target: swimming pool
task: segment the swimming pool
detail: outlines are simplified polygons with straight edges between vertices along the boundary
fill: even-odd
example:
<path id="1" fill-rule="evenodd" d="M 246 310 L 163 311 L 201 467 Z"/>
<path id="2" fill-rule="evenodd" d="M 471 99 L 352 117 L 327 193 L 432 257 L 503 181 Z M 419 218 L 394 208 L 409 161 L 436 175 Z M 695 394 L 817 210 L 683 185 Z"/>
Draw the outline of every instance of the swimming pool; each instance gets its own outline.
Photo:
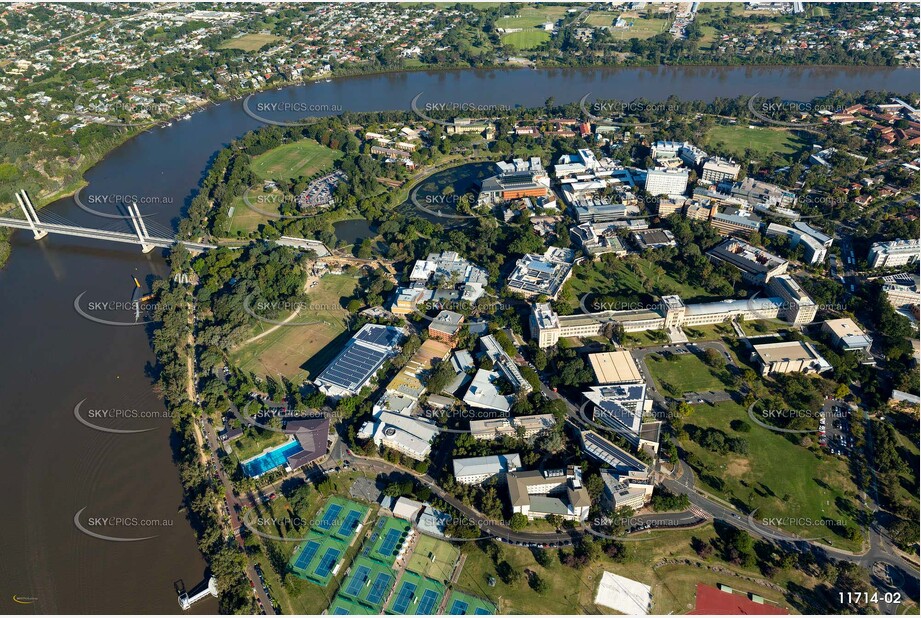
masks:
<path id="1" fill-rule="evenodd" d="M 275 468 L 286 464 L 287 458 L 303 450 L 297 440 L 292 440 L 276 448 L 249 460 L 241 464 L 244 472 L 248 477 L 255 478 Z"/>

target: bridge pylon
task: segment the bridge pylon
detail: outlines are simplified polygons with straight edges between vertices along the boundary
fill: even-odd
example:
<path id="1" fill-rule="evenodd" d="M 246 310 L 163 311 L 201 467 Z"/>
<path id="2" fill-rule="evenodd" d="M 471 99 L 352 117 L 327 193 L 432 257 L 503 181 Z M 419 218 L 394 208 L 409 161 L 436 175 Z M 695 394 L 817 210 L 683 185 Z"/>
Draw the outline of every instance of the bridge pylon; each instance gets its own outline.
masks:
<path id="1" fill-rule="evenodd" d="M 32 203 L 25 190 L 21 190 L 15 194 L 17 201 L 27 220 L 33 233 L 35 241 L 47 236 L 48 232 L 37 227 L 40 222 L 37 214 Z"/>
<path id="2" fill-rule="evenodd" d="M 148 253 L 154 249 L 156 245 L 146 242 L 149 237 L 147 229 L 136 203 L 132 202 L 132 204 L 127 207 L 134 230 L 140 242 L 143 253 Z"/>

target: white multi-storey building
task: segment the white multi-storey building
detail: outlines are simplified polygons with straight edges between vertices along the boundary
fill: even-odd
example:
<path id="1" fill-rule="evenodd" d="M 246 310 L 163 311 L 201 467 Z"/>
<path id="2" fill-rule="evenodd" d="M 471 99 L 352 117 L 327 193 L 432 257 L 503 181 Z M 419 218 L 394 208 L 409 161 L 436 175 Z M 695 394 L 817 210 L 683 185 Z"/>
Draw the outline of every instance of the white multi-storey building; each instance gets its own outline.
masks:
<path id="1" fill-rule="evenodd" d="M 900 240 L 874 243 L 870 249 L 867 260 L 871 268 L 893 267 L 917 262 L 921 256 L 921 242 L 915 239 L 910 240 Z"/>
<path id="2" fill-rule="evenodd" d="M 678 195 L 682 194 L 686 191 L 689 177 L 687 170 L 677 169 L 651 168 L 647 170 L 645 191 L 651 196 L 664 195 Z"/>

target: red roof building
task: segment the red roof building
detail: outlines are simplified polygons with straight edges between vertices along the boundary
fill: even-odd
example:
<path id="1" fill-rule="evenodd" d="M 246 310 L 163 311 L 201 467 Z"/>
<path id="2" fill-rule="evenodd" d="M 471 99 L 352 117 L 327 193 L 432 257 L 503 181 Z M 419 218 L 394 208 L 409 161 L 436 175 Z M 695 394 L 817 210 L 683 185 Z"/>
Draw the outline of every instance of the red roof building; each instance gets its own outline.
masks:
<path id="1" fill-rule="evenodd" d="M 695 609 L 689 612 L 690 615 L 788 615 L 789 611 L 785 608 L 776 606 L 763 601 L 754 601 L 749 597 L 761 599 L 757 595 L 733 592 L 720 590 L 714 587 L 702 584 L 697 584 Z"/>

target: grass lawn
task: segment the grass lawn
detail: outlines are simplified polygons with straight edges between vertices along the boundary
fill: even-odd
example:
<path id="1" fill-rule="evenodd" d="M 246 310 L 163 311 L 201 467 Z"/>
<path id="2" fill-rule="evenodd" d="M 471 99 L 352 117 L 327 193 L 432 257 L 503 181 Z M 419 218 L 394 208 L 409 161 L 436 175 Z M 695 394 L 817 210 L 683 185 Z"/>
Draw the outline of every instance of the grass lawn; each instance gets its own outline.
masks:
<path id="1" fill-rule="evenodd" d="M 332 169 L 334 161 L 342 157 L 342 153 L 324 146 L 313 140 L 305 139 L 280 146 L 253 158 L 251 166 L 253 173 L 262 180 L 271 179 L 278 180 L 293 179 L 303 176 L 309 177 L 319 172 Z"/>
<path id="2" fill-rule="evenodd" d="M 725 583 L 736 589 L 755 592 L 772 601 L 779 601 L 787 608 L 780 592 L 727 573 L 718 574 L 700 566 L 672 565 L 655 568 L 656 563 L 665 557 L 699 559 L 689 545 L 692 537 L 709 540 L 716 536 L 712 526 L 708 525 L 692 530 L 662 532 L 645 542 L 627 543 L 629 555 L 624 563 L 616 563 L 606 556 L 581 570 L 560 566 L 556 550 L 549 550 L 554 557 L 548 568 L 538 565 L 530 549 L 502 545 L 502 558 L 522 573 L 528 571 L 536 573 L 549 584 L 549 591 L 539 595 L 528 586 L 526 574 L 519 583 L 507 584 L 499 578 L 494 564 L 479 546 L 470 542 L 462 548 L 467 560 L 456 586 L 496 603 L 500 614 L 514 613 L 543 615 L 554 614 L 593 614 L 614 612 L 594 604 L 594 596 L 604 570 L 650 585 L 652 589 L 652 614 L 682 614 L 693 608 L 697 583 Z M 784 586 L 791 577 L 801 584 L 814 585 L 799 573 L 778 573 L 774 582 Z M 764 577 L 756 572 L 747 572 L 711 559 L 714 564 L 723 564 L 730 572 L 757 578 Z M 488 575 L 496 578 L 496 587 L 490 587 L 487 582 Z"/>
<path id="3" fill-rule="evenodd" d="M 769 319 L 765 320 L 760 320 L 744 321 L 740 323 L 743 330 L 748 336 L 755 336 L 765 334 L 782 332 L 790 330 L 790 324 L 777 319 Z"/>
<path id="4" fill-rule="evenodd" d="M 239 49 L 245 51 L 255 51 L 267 44 L 280 40 L 280 37 L 269 34 L 264 34 L 254 33 L 245 35 L 223 42 L 220 47 L 222 49 Z"/>
<path id="5" fill-rule="evenodd" d="M 591 311 L 610 309 L 639 309 L 648 304 L 657 303 L 660 296 L 668 294 L 678 294 L 688 303 L 714 300 L 713 296 L 703 288 L 692 284 L 679 282 L 667 273 L 668 264 L 660 265 L 649 259 L 637 256 L 626 259 L 618 258 L 610 263 L 603 260 L 586 263 L 575 268 L 572 276 L 563 287 L 558 306 L 563 307 L 568 305 L 570 314 L 579 311 L 579 299 L 590 293 L 585 306 Z M 594 304 L 598 297 L 604 297 L 604 303 L 611 301 L 614 305 Z"/>
<path id="6" fill-rule="evenodd" d="M 235 440 L 231 444 L 232 452 L 232 456 L 236 457 L 238 461 L 243 461 L 261 453 L 266 448 L 279 445 L 287 441 L 289 436 L 280 432 L 264 430 L 254 427 L 249 427 L 244 430 L 244 435 Z"/>
<path id="7" fill-rule="evenodd" d="M 504 29 L 521 28 L 525 29 L 540 26 L 547 22 L 554 22 L 561 18 L 566 12 L 569 7 L 561 6 L 549 6 L 544 5 L 537 7 L 525 7 L 519 10 L 517 14 L 500 18 L 496 22 L 496 27 Z"/>
<path id="8" fill-rule="evenodd" d="M 845 459 L 814 452 L 790 441 L 785 435 L 754 425 L 743 407 L 733 402 L 722 402 L 716 405 L 695 406 L 694 413 L 684 422 L 704 428 L 716 428 L 733 437 L 744 437 L 749 443 L 749 455 L 741 456 L 733 453 L 721 454 L 707 450 L 690 439 L 682 440 L 682 447 L 699 458 L 704 468 L 698 475 L 700 483 L 708 487 L 710 491 L 733 502 L 745 513 L 757 509 L 756 522 L 763 518 L 789 518 L 776 526 L 808 538 L 819 538 L 835 546 L 855 550 L 860 550 L 860 543 L 846 540 L 826 524 L 841 521 L 844 525 L 856 523 L 858 503 L 855 498 L 857 490 Z M 732 420 L 743 420 L 752 427 L 749 433 L 739 433 L 730 427 Z"/>
<path id="9" fill-rule="evenodd" d="M 358 280 L 352 276 L 326 274 L 317 286 L 308 290 L 311 307 L 310 311 L 302 309 L 291 325 L 282 326 L 267 335 L 232 352 L 231 359 L 239 368 L 264 376 L 281 374 L 297 383 L 318 374 L 334 356 L 340 348 L 331 344 L 346 332 L 348 313 L 344 306 L 348 299 L 352 297 Z M 276 325 L 259 322 L 253 336 Z M 304 322 L 319 322 L 315 324 L 297 325 Z"/>
<path id="10" fill-rule="evenodd" d="M 656 339 L 649 331 L 638 331 L 640 332 L 625 333 L 622 342 L 625 347 L 632 348 L 643 347 L 661 344 L 667 342 L 667 338 L 663 340 Z"/>
<path id="11" fill-rule="evenodd" d="M 549 32 L 535 29 L 530 29 L 508 34 L 502 36 L 503 43 L 517 49 L 528 50 L 536 48 L 546 41 L 550 40 L 551 36 Z"/>
<path id="12" fill-rule="evenodd" d="M 247 194 L 247 199 L 253 207 L 248 206 L 242 196 L 235 197 L 232 202 L 233 213 L 227 231 L 228 236 L 235 237 L 239 234 L 247 235 L 257 230 L 259 226 L 274 219 L 255 210 L 257 209 L 265 213 L 279 215 L 279 207 L 282 203 L 283 193 L 276 191 L 265 193 L 260 185 L 251 189 Z"/>
<path id="13" fill-rule="evenodd" d="M 918 482 L 918 478 L 915 466 L 909 465 L 906 471 L 899 475 L 899 485 L 895 492 L 897 499 L 900 503 L 917 505 Z M 905 460 L 912 461 L 917 461 L 919 456 L 919 446 L 899 430 L 895 433 L 899 448 L 904 450 L 908 455 Z"/>
<path id="14" fill-rule="evenodd" d="M 646 364 L 660 391 L 679 397 L 686 392 L 716 390 L 725 390 L 726 386 L 720 378 L 720 374 L 724 372 L 711 367 L 698 358 L 693 354 L 689 353 L 667 357 L 656 354 L 652 354 L 645 357 Z"/>
<path id="15" fill-rule="evenodd" d="M 619 12 L 599 11 L 591 11 L 586 17 L 583 22 L 586 26 L 601 27 L 612 26 L 620 14 Z"/>
<path id="16" fill-rule="evenodd" d="M 448 542 L 425 535 L 421 535 L 417 541 L 407 567 L 411 571 L 438 581 L 447 582 L 450 578 L 460 554 L 459 550 Z"/>
<path id="17" fill-rule="evenodd" d="M 654 18 L 632 17 L 624 14 L 623 19 L 631 26 L 624 28 L 611 28 L 609 31 L 614 40 L 628 40 L 635 38 L 643 40 L 653 37 L 663 32 L 667 32 L 672 21 L 662 18 Z"/>
<path id="18" fill-rule="evenodd" d="M 707 134 L 706 145 L 713 147 L 718 146 L 740 159 L 748 147 L 761 157 L 775 152 L 782 155 L 790 155 L 798 152 L 808 144 L 793 133 L 784 129 L 763 127 L 749 128 L 748 125 L 714 125 Z"/>
<path id="19" fill-rule="evenodd" d="M 731 325 L 720 323 L 719 324 L 688 327 L 682 329 L 691 341 L 714 341 L 726 338 L 736 338 L 735 332 Z"/>

